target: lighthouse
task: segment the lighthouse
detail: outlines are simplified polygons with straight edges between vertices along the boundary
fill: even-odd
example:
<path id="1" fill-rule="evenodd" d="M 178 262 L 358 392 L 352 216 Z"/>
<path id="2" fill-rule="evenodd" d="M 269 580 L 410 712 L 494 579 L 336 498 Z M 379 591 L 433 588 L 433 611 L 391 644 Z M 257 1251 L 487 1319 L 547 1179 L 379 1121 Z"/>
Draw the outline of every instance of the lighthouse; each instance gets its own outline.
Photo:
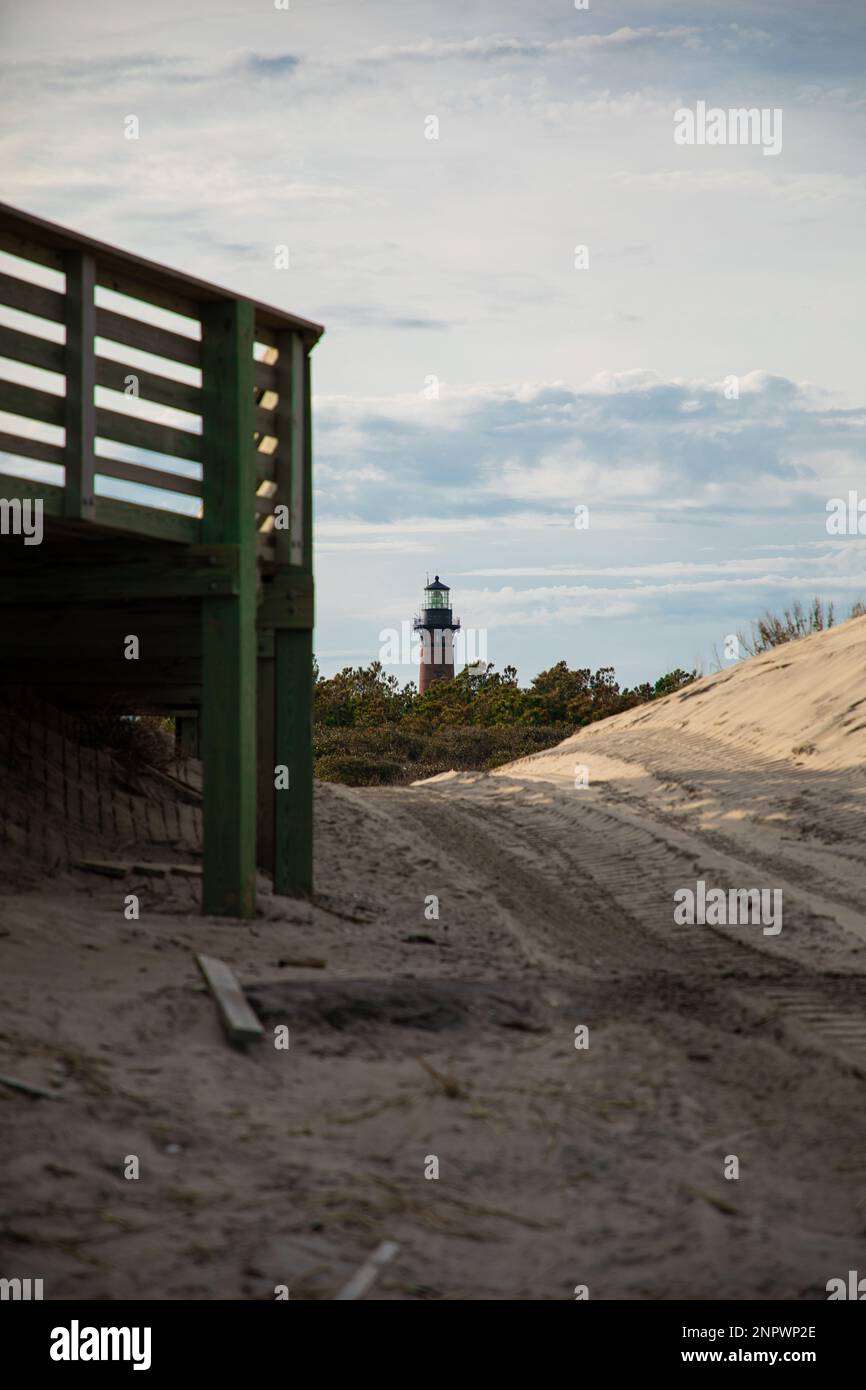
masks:
<path id="1" fill-rule="evenodd" d="M 453 643 L 454 633 L 460 629 L 460 621 L 453 618 L 450 600 L 450 590 L 436 575 L 432 583 L 428 581 L 424 591 L 424 603 L 422 612 L 415 618 L 414 629 L 421 637 L 419 676 L 419 691 L 422 695 L 434 682 L 454 680 L 454 660 Z"/>

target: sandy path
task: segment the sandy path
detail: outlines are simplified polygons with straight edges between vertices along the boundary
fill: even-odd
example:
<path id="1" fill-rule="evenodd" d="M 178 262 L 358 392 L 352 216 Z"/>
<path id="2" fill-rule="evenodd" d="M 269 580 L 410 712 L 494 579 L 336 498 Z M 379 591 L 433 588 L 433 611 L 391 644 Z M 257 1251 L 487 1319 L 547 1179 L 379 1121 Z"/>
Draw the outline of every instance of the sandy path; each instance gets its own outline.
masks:
<path id="1" fill-rule="evenodd" d="M 827 1280 L 862 1265 L 866 1134 L 866 961 L 863 734 L 855 711 L 866 637 L 863 621 L 701 684 L 690 697 L 629 714 L 492 776 L 454 775 L 401 790 L 317 789 L 318 885 L 312 906 L 266 896 L 256 924 L 201 923 L 189 879 L 132 884 L 77 873 L 9 889 L 0 902 L 2 1070 L 45 1084 L 63 1077 L 58 1104 L 0 1092 L 0 1154 L 5 1188 L 0 1273 L 45 1278 L 47 1296 L 268 1297 L 284 1282 L 294 1298 L 329 1298 L 382 1238 L 401 1244 L 374 1295 L 389 1298 L 570 1298 L 579 1283 L 594 1297 L 823 1298 Z M 234 965 L 267 1026 L 289 1025 L 292 1048 L 235 1053 L 223 1041 L 191 957 L 202 945 Z M 772 938 L 755 926 L 675 927 L 671 895 L 702 876 L 710 885 L 782 887 L 783 931 Z M 142 892 L 141 922 L 124 923 L 118 904 L 127 891 Z M 842 672 L 829 693 L 800 670 L 811 655 L 813 670 Z M 123 1157 L 140 1155 L 141 1179 L 123 1180 Z M 589 1049 L 574 1050 L 575 1026 L 589 1026 Z M 724 1180 L 723 1162 L 738 1156 L 740 1179 Z M 327 961 L 323 970 L 286 963 L 313 955 Z M 574 787 L 575 764 L 589 768 L 590 787 Z M 439 920 L 424 918 L 428 896 L 439 897 Z M 752 697 L 758 678 L 771 693 L 758 709 Z M 439 1180 L 423 1176 L 429 1155 L 439 1158 Z M 176 824 L 160 811 L 145 823 Z"/>

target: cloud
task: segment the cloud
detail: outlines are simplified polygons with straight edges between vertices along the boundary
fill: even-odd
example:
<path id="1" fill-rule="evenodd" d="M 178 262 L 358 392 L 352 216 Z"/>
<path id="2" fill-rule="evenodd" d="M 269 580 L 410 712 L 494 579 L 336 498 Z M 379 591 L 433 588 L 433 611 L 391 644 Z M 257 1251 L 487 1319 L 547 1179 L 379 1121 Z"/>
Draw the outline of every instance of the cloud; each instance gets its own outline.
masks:
<path id="1" fill-rule="evenodd" d="M 359 56 L 361 61 L 375 63 L 414 62 L 438 62 L 458 58 L 485 60 L 502 57 L 541 59 L 561 55 L 594 56 L 602 52 L 653 43 L 684 43 L 699 37 L 700 31 L 695 27 L 679 26 L 665 29 L 656 27 L 633 28 L 625 26 L 609 33 L 580 35 L 554 40 L 532 40 L 504 34 L 494 34 L 458 40 L 444 40 L 428 38 L 408 44 L 379 46 Z"/>
<path id="2" fill-rule="evenodd" d="M 323 518 L 346 513 L 366 522 L 395 524 L 433 508 L 448 519 L 473 517 L 499 522 L 514 514 L 569 527 L 577 504 L 586 505 L 621 530 L 649 516 L 714 521 L 747 513 L 753 523 L 781 515 L 819 514 L 825 499 L 856 480 L 860 471 L 859 433 L 866 418 L 863 408 L 841 409 L 810 385 L 757 370 L 738 379 L 739 399 L 726 398 L 726 380 L 667 380 L 644 368 L 622 373 L 601 372 L 579 387 L 560 382 L 454 388 L 442 381 L 438 400 L 428 400 L 423 393 L 387 398 L 317 398 L 317 456 L 323 469 L 319 507 Z M 356 469 L 366 464 L 377 471 L 359 488 Z"/>

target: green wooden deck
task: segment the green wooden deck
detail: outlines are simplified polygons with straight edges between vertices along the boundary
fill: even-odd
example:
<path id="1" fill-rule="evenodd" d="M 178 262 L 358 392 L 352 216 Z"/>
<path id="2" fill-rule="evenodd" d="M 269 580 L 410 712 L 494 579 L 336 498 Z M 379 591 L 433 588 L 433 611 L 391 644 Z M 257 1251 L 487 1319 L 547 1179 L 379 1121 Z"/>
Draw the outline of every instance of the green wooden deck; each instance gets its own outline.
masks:
<path id="1" fill-rule="evenodd" d="M 243 917 L 254 915 L 256 866 L 272 874 L 276 892 L 306 894 L 312 889 L 312 659 L 313 591 L 310 355 L 322 327 L 141 259 L 0 204 L 0 252 L 0 307 L 0 356 L 16 368 L 0 370 L 0 593 L 0 685 L 12 692 L 29 691 L 60 706 L 174 714 L 182 748 L 201 752 L 204 779 L 203 911 Z M 39 502 L 43 519 L 42 543 L 27 545 L 16 531 L 17 506 Z M 128 636 L 138 637 L 138 658 L 128 659 Z M 105 495 L 120 485 L 136 500 Z"/>

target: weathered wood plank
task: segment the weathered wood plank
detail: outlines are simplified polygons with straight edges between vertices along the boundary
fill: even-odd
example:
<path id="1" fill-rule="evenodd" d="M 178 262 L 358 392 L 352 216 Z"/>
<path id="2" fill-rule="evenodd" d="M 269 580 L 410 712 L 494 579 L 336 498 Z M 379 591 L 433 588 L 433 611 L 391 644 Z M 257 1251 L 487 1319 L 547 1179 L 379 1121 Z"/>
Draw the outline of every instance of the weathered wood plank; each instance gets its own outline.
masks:
<path id="1" fill-rule="evenodd" d="M 19 498 L 43 501 L 43 515 L 54 517 L 62 516 L 63 494 L 62 487 L 40 481 L 23 478 L 0 472 L 0 495 L 7 499 Z"/>
<path id="2" fill-rule="evenodd" d="M 277 410 L 268 410 L 256 406 L 254 417 L 255 430 L 261 436 L 277 437 Z"/>
<path id="3" fill-rule="evenodd" d="M 7 226 L 0 226 L 0 249 L 19 258 L 60 272 L 64 270 L 63 252 L 44 244 L 34 237 L 18 232 Z"/>
<path id="4" fill-rule="evenodd" d="M 229 966 L 219 959 L 202 954 L 196 954 L 196 960 L 217 1005 L 224 1028 L 231 1042 L 238 1045 L 257 1040 L 264 1035 L 264 1028 L 249 1005 L 235 976 Z"/>
<path id="5" fill-rule="evenodd" d="M 363 1297 L 370 1289 L 378 1277 L 382 1269 L 398 1252 L 400 1248 L 396 1242 L 383 1241 L 376 1248 L 371 1255 L 361 1266 L 342 1289 L 335 1296 L 334 1301 L 354 1301 Z"/>
<path id="6" fill-rule="evenodd" d="M 96 459 L 96 474 L 102 475 L 157 488 L 184 495 L 200 497 L 202 492 L 202 484 L 199 479 L 184 477 L 177 474 L 119 460 L 109 459 L 98 455 Z"/>
<path id="7" fill-rule="evenodd" d="M 276 760 L 289 769 L 289 787 L 275 793 L 275 892 L 310 894 L 313 882 L 312 788 L 313 784 L 312 674 L 312 623 L 311 432 L 309 426 L 310 377 L 304 345 L 295 333 L 280 336 L 277 366 L 279 406 L 277 484 L 276 502 L 289 502 L 290 531 L 274 530 L 276 553 L 280 571 L 259 615 L 263 627 L 273 618 L 275 652 Z M 290 590 L 290 577 L 299 583 Z"/>
<path id="8" fill-rule="evenodd" d="M 0 357 L 60 374 L 65 372 L 65 350 L 63 345 L 19 330 L 0 325 Z"/>
<path id="9" fill-rule="evenodd" d="M 0 588 L 0 607 L 39 604 L 80 606 L 95 602 L 105 607 L 134 605 L 156 600 L 237 594 L 238 590 L 239 551 L 236 545 L 173 547 L 128 543 L 120 550 L 115 543 L 93 543 L 78 554 L 43 546 L 35 557 L 8 561 L 4 567 L 6 582 Z"/>
<path id="10" fill-rule="evenodd" d="M 268 390 L 277 391 L 277 376 L 276 365 L 257 360 L 254 364 L 254 380 L 257 391 L 263 391 Z"/>
<path id="11" fill-rule="evenodd" d="M 62 445 L 55 445 L 0 431 L 0 452 L 7 452 L 14 455 L 60 466 L 64 465 L 64 449 Z"/>
<path id="12" fill-rule="evenodd" d="M 170 330 L 137 320 L 104 308 L 98 307 L 96 311 L 96 332 L 99 337 L 161 357 L 195 367 L 201 367 L 201 342 Z"/>
<path id="13" fill-rule="evenodd" d="M 200 728 L 200 722 L 198 716 L 184 713 L 180 713 L 175 716 L 175 725 L 176 747 L 178 754 L 183 757 L 199 759 L 200 754 L 200 744 L 199 740 Z"/>
<path id="14" fill-rule="evenodd" d="M 277 455 L 256 449 L 254 457 L 256 473 L 255 477 L 256 487 L 263 481 L 274 482 L 277 478 Z M 276 504 L 278 499 L 276 494 L 272 500 Z"/>
<path id="15" fill-rule="evenodd" d="M 4 272 L 0 272 L 0 304 L 27 313 L 56 322 L 63 323 L 65 315 L 65 298 L 63 294 L 15 277 Z"/>
<path id="16" fill-rule="evenodd" d="M 60 1094 L 21 1079 L 0 1074 L 0 1083 L 8 1088 L 21 1092 L 35 1098 L 58 1100 L 62 1098 Z"/>
<path id="17" fill-rule="evenodd" d="M 127 277 L 134 296 L 160 305 L 162 295 L 171 292 L 194 304 L 219 303 L 227 298 L 227 290 L 109 245 L 0 202 L 0 234 L 7 232 L 49 249 L 64 251 L 74 248 L 90 251 L 96 259 L 100 283 L 110 284 L 109 276 Z M 257 317 L 257 341 L 266 342 L 266 334 L 288 328 L 303 334 L 305 343 L 311 347 L 323 333 L 322 326 L 270 306 L 246 300 Z M 161 307 L 176 307 L 166 302 Z"/>
<path id="18" fill-rule="evenodd" d="M 202 322 L 204 483 L 202 541 L 209 544 L 236 544 L 239 548 L 239 592 L 235 597 L 204 599 L 202 609 L 203 692 L 202 699 L 202 757 L 204 772 L 204 912 L 249 917 L 255 912 L 256 806 L 256 541 L 254 504 L 253 415 L 254 408 L 253 337 L 254 316 L 251 304 L 230 299 L 204 308 Z"/>
<path id="19" fill-rule="evenodd" d="M 95 453 L 95 263 L 90 253 L 74 251 L 67 254 L 65 310 L 66 336 L 66 388 L 64 418 L 65 430 L 65 471 L 64 516 L 90 522 L 95 516 L 94 459 Z"/>
<path id="20" fill-rule="evenodd" d="M 257 621 L 259 629 L 312 629 L 314 625 L 314 584 L 312 575 L 280 570 L 277 574 L 264 580 L 261 587 Z"/>
<path id="21" fill-rule="evenodd" d="M 64 425 L 66 409 L 65 397 L 22 384 L 0 379 L 0 410 L 41 422 L 60 426 Z"/>
<path id="22" fill-rule="evenodd" d="M 184 293 L 181 289 L 146 281 L 115 266 L 108 268 L 102 261 L 98 262 L 97 283 L 101 287 L 196 321 L 200 315 L 200 303 L 194 296 Z"/>
<path id="23" fill-rule="evenodd" d="M 272 640 L 257 641 L 257 866 L 273 876 L 274 868 L 274 774 L 275 758 L 274 648 Z"/>
<path id="24" fill-rule="evenodd" d="M 110 529 L 144 536 L 193 544 L 201 540 L 201 523 L 198 519 L 164 510 L 104 497 L 96 497 L 96 522 Z"/>
<path id="25" fill-rule="evenodd" d="M 98 407 L 95 413 L 96 433 L 98 437 L 124 443 L 131 446 L 194 462 L 202 462 L 202 435 L 138 417 Z"/>
<path id="26" fill-rule="evenodd" d="M 102 357 L 97 357 L 96 385 L 128 395 L 127 384 L 130 377 L 135 378 L 136 386 L 134 397 L 165 406 L 182 410 L 198 416 L 201 412 L 201 391 L 198 387 Z"/>
<path id="27" fill-rule="evenodd" d="M 289 768 L 289 788 L 275 791 L 275 858 L 274 891 L 281 894 L 311 894 L 313 886 L 313 809 L 312 630 L 279 628 L 275 633 L 275 671 L 276 705 L 275 724 L 276 762 Z"/>
<path id="28" fill-rule="evenodd" d="M 185 685 L 181 682 L 162 684 L 148 682 L 120 689 L 117 685 L 76 679 L 58 680 L 56 670 L 53 679 L 49 676 L 28 682 L 26 686 L 5 681 L 3 689 L 20 693 L 22 689 L 37 693 L 48 702 L 77 710 L 110 709 L 137 714 L 167 714 L 183 707 L 194 709 L 199 705 L 201 697 L 201 685 Z"/>

